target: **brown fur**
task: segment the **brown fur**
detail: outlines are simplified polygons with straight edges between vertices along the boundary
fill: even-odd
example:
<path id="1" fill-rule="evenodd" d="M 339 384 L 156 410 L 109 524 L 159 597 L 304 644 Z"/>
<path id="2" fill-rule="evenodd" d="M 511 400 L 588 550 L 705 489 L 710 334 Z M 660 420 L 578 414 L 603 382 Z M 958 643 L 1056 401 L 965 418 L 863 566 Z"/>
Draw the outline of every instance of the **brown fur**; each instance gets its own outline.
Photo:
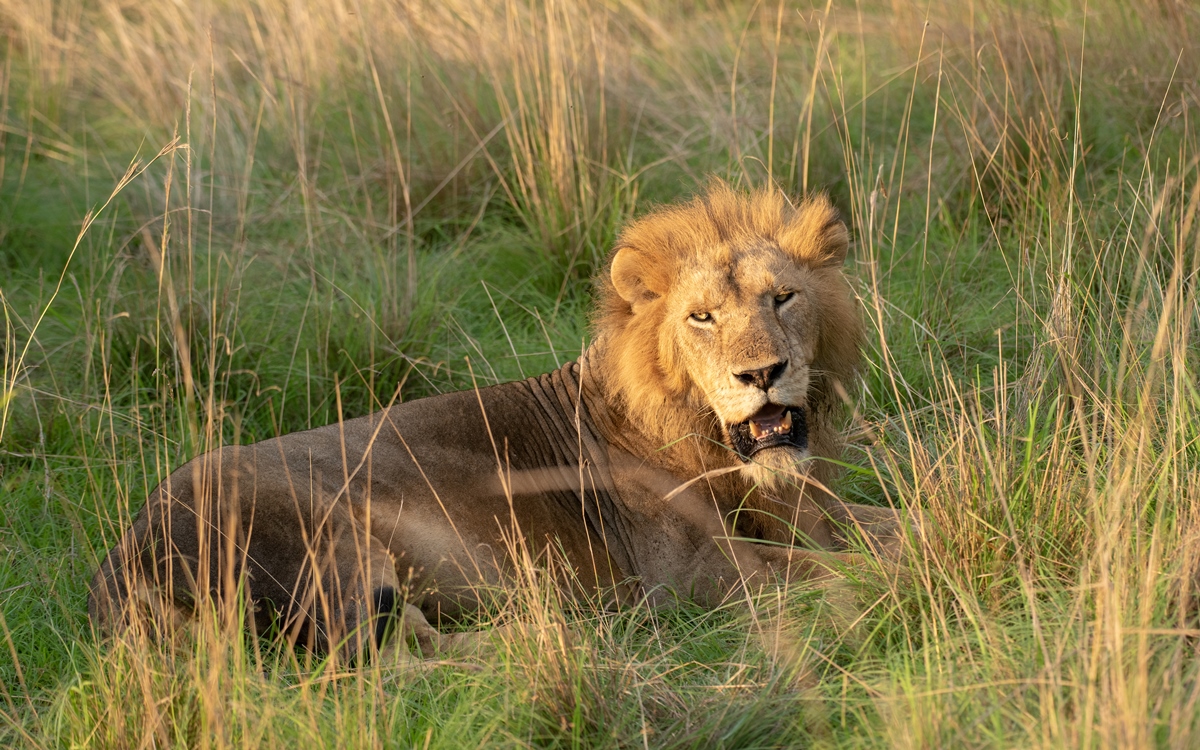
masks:
<path id="1" fill-rule="evenodd" d="M 581 593 L 669 602 L 674 592 L 713 605 L 751 583 L 827 576 L 831 561 L 849 562 L 841 531 L 857 525 L 889 555 L 899 549 L 898 519 L 891 511 L 840 504 L 821 490 L 840 451 L 838 383 L 848 388 L 855 374 L 861 330 L 854 298 L 841 272 L 849 237 L 828 200 L 818 196 L 794 206 L 774 189 L 743 195 L 716 181 L 691 202 L 655 211 L 627 226 L 599 278 L 594 342 L 577 363 L 528 381 L 416 400 L 355 420 L 200 456 L 167 477 L 102 564 L 93 581 L 88 611 L 101 631 L 120 630 L 136 620 L 149 591 L 160 592 L 170 612 L 189 611 L 202 602 L 246 591 L 254 605 L 256 627 L 277 623 L 293 638 L 321 648 L 359 649 L 368 626 L 385 610 L 404 612 L 405 628 L 429 654 L 441 638 L 427 621 L 467 614 L 479 607 L 480 585 L 508 583 L 526 551 L 536 560 L 554 550 L 567 564 L 563 582 Z M 729 447 L 736 425 L 760 427 L 772 408 L 807 414 L 807 452 L 794 436 L 781 446 L 756 443 L 747 463 Z M 807 545 L 808 549 L 751 543 L 746 537 Z"/>

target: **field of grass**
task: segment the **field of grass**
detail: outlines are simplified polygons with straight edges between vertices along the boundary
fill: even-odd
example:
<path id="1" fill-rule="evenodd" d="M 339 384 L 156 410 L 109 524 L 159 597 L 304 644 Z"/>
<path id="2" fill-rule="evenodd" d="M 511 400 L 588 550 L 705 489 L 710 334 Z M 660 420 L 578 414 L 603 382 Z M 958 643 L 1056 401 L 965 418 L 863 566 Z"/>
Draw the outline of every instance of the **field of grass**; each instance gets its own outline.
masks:
<path id="1" fill-rule="evenodd" d="M 723 2 L 719 0 L 264 0 L 256 1 L 0 0 L 0 745 L 38 747 L 913 747 L 1200 747 L 1200 10 L 1184 0 L 875 0 Z M 828 190 L 854 235 L 849 262 L 870 335 L 840 493 L 856 501 L 919 508 L 931 524 L 900 576 L 880 572 L 851 581 L 860 617 L 848 623 L 813 589 L 720 610 L 605 611 L 565 602 L 535 580 L 497 599 L 496 616 L 512 624 L 471 667 L 325 661 L 252 639 L 209 616 L 178 641 L 97 643 L 86 618 L 86 583 L 115 536 L 167 471 L 203 451 L 361 415 L 391 401 L 536 374 L 575 357 L 587 341 L 590 278 L 625 218 L 693 192 L 712 173 L 749 188 L 774 180 L 791 194 Z"/>

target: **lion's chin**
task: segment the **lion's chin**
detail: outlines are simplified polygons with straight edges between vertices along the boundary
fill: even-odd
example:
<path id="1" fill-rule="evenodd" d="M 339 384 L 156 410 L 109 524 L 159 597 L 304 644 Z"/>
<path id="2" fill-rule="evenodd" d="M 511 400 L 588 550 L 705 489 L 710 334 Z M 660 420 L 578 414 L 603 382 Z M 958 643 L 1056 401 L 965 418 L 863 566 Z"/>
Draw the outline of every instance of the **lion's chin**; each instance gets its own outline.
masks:
<path id="1" fill-rule="evenodd" d="M 740 470 L 746 478 L 754 484 L 769 490 L 781 490 L 788 486 L 793 486 L 803 478 L 804 472 L 802 464 L 809 456 L 809 452 L 789 446 L 779 446 L 758 451 L 752 460 L 746 462 Z"/>
<path id="2" fill-rule="evenodd" d="M 791 464 L 807 455 L 808 439 L 805 411 L 802 407 L 768 404 L 744 422 L 727 425 L 726 429 L 731 447 L 743 461 L 749 463 L 752 459 L 757 463 L 774 464 L 782 460 Z"/>

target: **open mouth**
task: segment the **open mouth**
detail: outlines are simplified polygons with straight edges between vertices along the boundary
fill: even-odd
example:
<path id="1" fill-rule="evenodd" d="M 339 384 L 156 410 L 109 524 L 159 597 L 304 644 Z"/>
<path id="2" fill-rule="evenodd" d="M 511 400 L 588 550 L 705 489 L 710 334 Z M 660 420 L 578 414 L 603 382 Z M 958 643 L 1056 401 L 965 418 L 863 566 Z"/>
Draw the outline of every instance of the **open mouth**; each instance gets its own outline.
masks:
<path id="1" fill-rule="evenodd" d="M 768 404 L 746 421 L 728 426 L 731 446 L 745 461 L 756 453 L 767 448 L 787 446 L 802 450 L 807 449 L 807 429 L 805 413 L 801 407 Z"/>

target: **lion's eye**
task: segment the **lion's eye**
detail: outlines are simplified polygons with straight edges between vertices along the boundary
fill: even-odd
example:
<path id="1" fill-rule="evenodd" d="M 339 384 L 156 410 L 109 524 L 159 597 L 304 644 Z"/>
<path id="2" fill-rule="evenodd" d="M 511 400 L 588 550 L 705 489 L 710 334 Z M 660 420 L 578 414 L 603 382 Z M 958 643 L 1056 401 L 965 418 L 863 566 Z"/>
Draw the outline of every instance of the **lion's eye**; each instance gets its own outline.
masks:
<path id="1" fill-rule="evenodd" d="M 696 312 L 689 316 L 690 320 L 699 323 L 708 323 L 712 321 L 712 315 L 708 312 Z"/>
<path id="2" fill-rule="evenodd" d="M 791 291 L 785 291 L 775 295 L 774 299 L 777 305 L 781 305 L 789 300 L 793 297 L 795 293 Z"/>

